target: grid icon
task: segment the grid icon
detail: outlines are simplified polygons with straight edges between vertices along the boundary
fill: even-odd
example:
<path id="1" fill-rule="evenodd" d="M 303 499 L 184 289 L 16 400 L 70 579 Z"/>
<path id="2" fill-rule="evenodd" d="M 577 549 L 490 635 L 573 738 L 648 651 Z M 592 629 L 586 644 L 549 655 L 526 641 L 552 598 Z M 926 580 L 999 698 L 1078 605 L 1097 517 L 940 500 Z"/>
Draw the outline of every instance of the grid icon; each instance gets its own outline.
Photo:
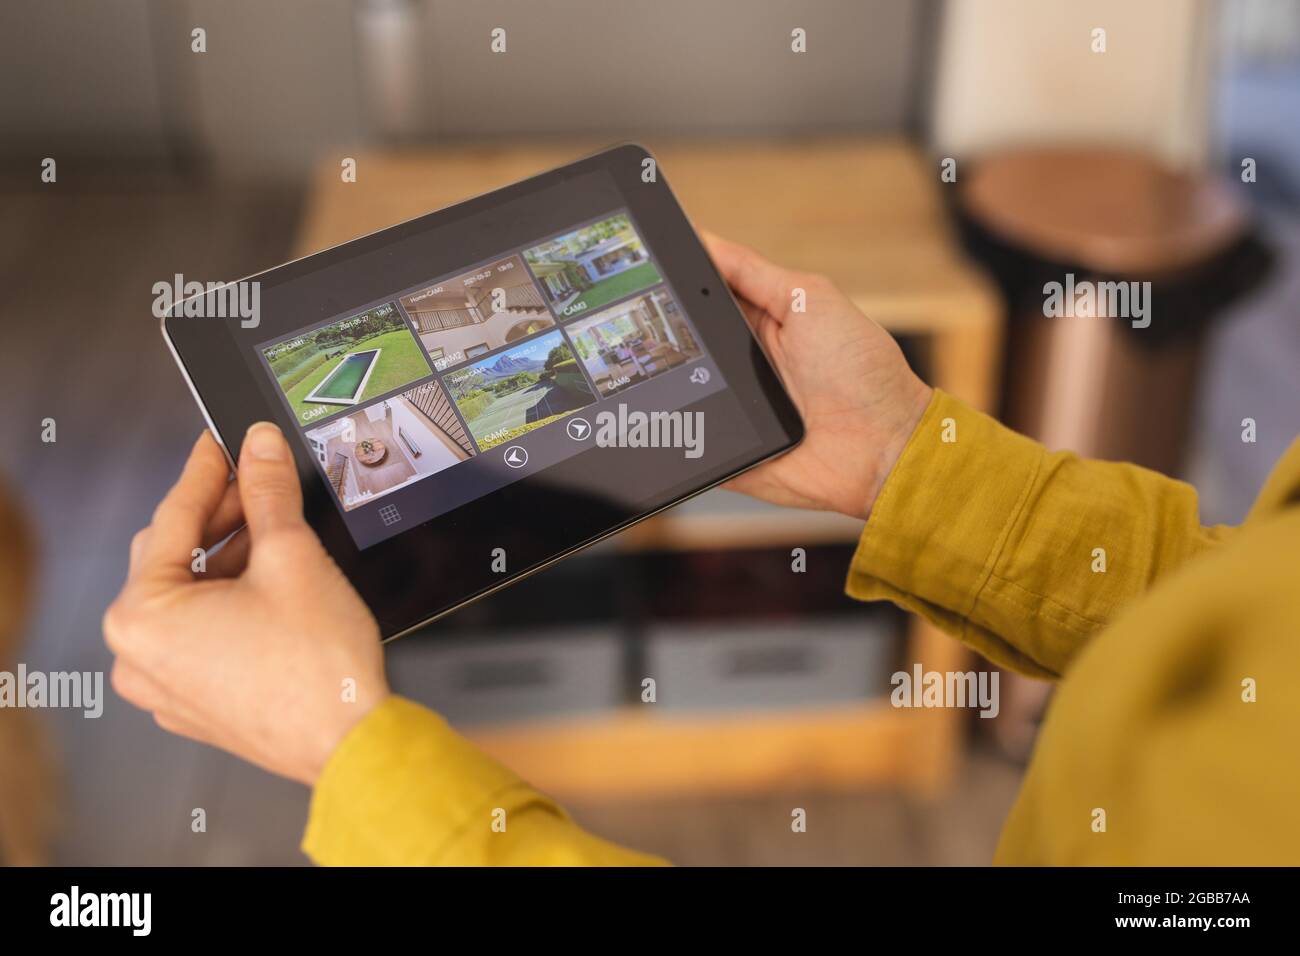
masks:
<path id="1" fill-rule="evenodd" d="M 401 517 L 397 507 L 392 504 L 388 504 L 381 507 L 378 513 L 385 526 L 390 526 L 401 521 Z"/>

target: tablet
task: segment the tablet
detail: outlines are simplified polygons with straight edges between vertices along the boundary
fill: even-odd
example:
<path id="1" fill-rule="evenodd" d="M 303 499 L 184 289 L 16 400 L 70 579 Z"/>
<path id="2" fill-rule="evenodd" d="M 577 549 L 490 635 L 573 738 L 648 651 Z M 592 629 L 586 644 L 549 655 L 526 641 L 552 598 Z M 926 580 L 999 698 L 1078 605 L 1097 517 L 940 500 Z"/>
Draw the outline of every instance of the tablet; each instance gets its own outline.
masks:
<path id="1" fill-rule="evenodd" d="M 202 290 L 171 307 L 162 322 L 164 335 L 214 435 L 234 462 L 247 427 L 261 419 L 277 422 L 293 447 L 304 492 L 305 517 L 377 618 L 384 639 L 394 638 L 788 450 L 803 437 L 799 416 L 666 182 L 664 172 L 640 146 L 625 145 L 233 283 Z"/>

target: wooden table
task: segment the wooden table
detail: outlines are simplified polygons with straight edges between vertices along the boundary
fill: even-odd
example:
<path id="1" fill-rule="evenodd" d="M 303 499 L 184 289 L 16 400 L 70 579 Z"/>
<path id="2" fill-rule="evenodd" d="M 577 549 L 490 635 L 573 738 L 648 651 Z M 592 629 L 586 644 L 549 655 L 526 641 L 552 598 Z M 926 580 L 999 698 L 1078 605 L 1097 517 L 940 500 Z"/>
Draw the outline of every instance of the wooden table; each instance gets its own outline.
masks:
<path id="1" fill-rule="evenodd" d="M 368 439 L 367 442 L 357 442 L 354 448 L 354 456 L 360 464 L 371 467 L 381 464 L 387 458 L 387 449 L 383 439 Z M 367 443 L 370 449 L 367 450 Z"/>
<path id="2" fill-rule="evenodd" d="M 851 138 L 819 141 L 702 143 L 646 142 L 695 225 L 750 245 L 785 266 L 829 274 L 865 313 L 893 332 L 927 336 L 932 382 L 985 410 L 993 406 L 1001 345 L 1001 307 L 991 287 L 957 252 L 941 202 L 939 169 L 902 141 Z M 963 713 L 950 710 L 897 710 L 885 701 L 780 713 L 659 717 L 644 708 L 607 717 L 572 718 L 475 731 L 474 740 L 536 785 L 559 796 L 593 797 L 682 792 L 723 792 L 781 786 L 797 771 L 801 785 L 852 788 L 896 782 L 926 794 L 938 790 L 953 775 L 959 755 Z M 602 143 L 461 145 L 457 147 L 357 156 L 357 182 L 342 183 L 338 156 L 322 160 L 307 202 L 297 253 L 303 255 L 439 208 L 595 151 Z M 619 536 L 623 548 L 777 547 L 857 540 L 862 523 L 840 516 L 773 508 L 744 500 L 721 507 L 712 492 Z M 968 667 L 963 648 L 917 618 L 911 628 L 908 660 L 941 671 Z"/>

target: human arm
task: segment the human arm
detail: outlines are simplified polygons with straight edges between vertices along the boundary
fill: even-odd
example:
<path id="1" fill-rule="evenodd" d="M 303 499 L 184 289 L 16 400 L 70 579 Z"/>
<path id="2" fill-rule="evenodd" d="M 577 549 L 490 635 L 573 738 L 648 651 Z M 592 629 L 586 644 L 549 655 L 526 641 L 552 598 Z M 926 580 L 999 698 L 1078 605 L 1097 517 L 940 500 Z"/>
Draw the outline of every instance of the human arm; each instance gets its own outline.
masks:
<path id="1" fill-rule="evenodd" d="M 807 438 L 794 452 L 743 475 L 728 486 L 777 504 L 833 510 L 868 519 L 848 577 L 848 593 L 862 600 L 887 599 L 922 614 L 997 662 L 1040 677 L 1059 674 L 1088 637 L 1161 576 L 1221 539 L 1227 529 L 1200 526 L 1195 491 L 1188 485 L 1131 465 L 1084 460 L 1066 453 L 1054 453 L 918 380 L 889 334 L 859 312 L 825 277 L 783 269 L 742 246 L 709 236 L 709 248 L 804 417 Z M 807 310 L 793 311 L 796 288 L 807 291 Z"/>
<path id="2" fill-rule="evenodd" d="M 314 792 L 304 848 L 316 862 L 353 865 L 410 863 L 619 864 L 659 862 L 606 843 L 582 831 L 558 807 L 468 743 L 429 710 L 389 694 L 377 624 L 302 517 L 301 489 L 288 445 L 275 427 L 264 423 L 251 429 L 242 447 L 238 481 L 230 482 L 225 457 L 207 432 L 198 439 L 180 479 L 133 542 L 127 584 L 104 616 L 104 636 L 116 656 L 111 683 L 123 698 L 149 711 L 167 731 L 211 744 L 279 775 L 306 783 Z M 210 549 L 247 525 L 208 558 L 203 572 L 191 571 L 193 548 Z"/>
<path id="3" fill-rule="evenodd" d="M 858 600 L 890 600 L 929 619 L 994 662 L 1034 677 L 1061 675 L 1089 639 L 1157 581 L 1201 551 L 1215 547 L 1230 529 L 1200 525 L 1196 492 L 1190 485 L 1130 464 L 1087 460 L 1066 452 L 1053 453 L 938 390 L 878 496 L 849 570 L 847 592 Z"/>

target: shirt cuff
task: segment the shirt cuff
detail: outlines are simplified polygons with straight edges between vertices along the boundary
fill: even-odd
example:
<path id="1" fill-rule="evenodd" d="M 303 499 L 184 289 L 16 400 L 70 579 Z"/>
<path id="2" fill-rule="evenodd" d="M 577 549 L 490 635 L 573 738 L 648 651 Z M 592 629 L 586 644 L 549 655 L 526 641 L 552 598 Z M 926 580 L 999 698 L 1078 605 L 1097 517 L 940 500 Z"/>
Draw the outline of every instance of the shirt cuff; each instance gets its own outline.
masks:
<path id="1" fill-rule="evenodd" d="M 936 388 L 928 407 L 872 507 L 849 570 L 846 592 L 857 600 L 888 600 L 921 615 L 997 663 L 1034 676 L 1051 676 L 1051 672 L 1003 640 L 972 622 L 982 594 L 1014 525 L 1024 509 L 1045 454 L 1041 445 L 1008 429 Z"/>
<path id="2" fill-rule="evenodd" d="M 537 799 L 524 782 L 455 733 L 439 715 L 395 694 L 380 703 L 348 733 L 326 764 L 314 788 L 302 849 L 315 862 L 327 865 L 422 865 L 444 862 L 469 826 L 487 827 L 492 807 L 523 795 Z"/>

